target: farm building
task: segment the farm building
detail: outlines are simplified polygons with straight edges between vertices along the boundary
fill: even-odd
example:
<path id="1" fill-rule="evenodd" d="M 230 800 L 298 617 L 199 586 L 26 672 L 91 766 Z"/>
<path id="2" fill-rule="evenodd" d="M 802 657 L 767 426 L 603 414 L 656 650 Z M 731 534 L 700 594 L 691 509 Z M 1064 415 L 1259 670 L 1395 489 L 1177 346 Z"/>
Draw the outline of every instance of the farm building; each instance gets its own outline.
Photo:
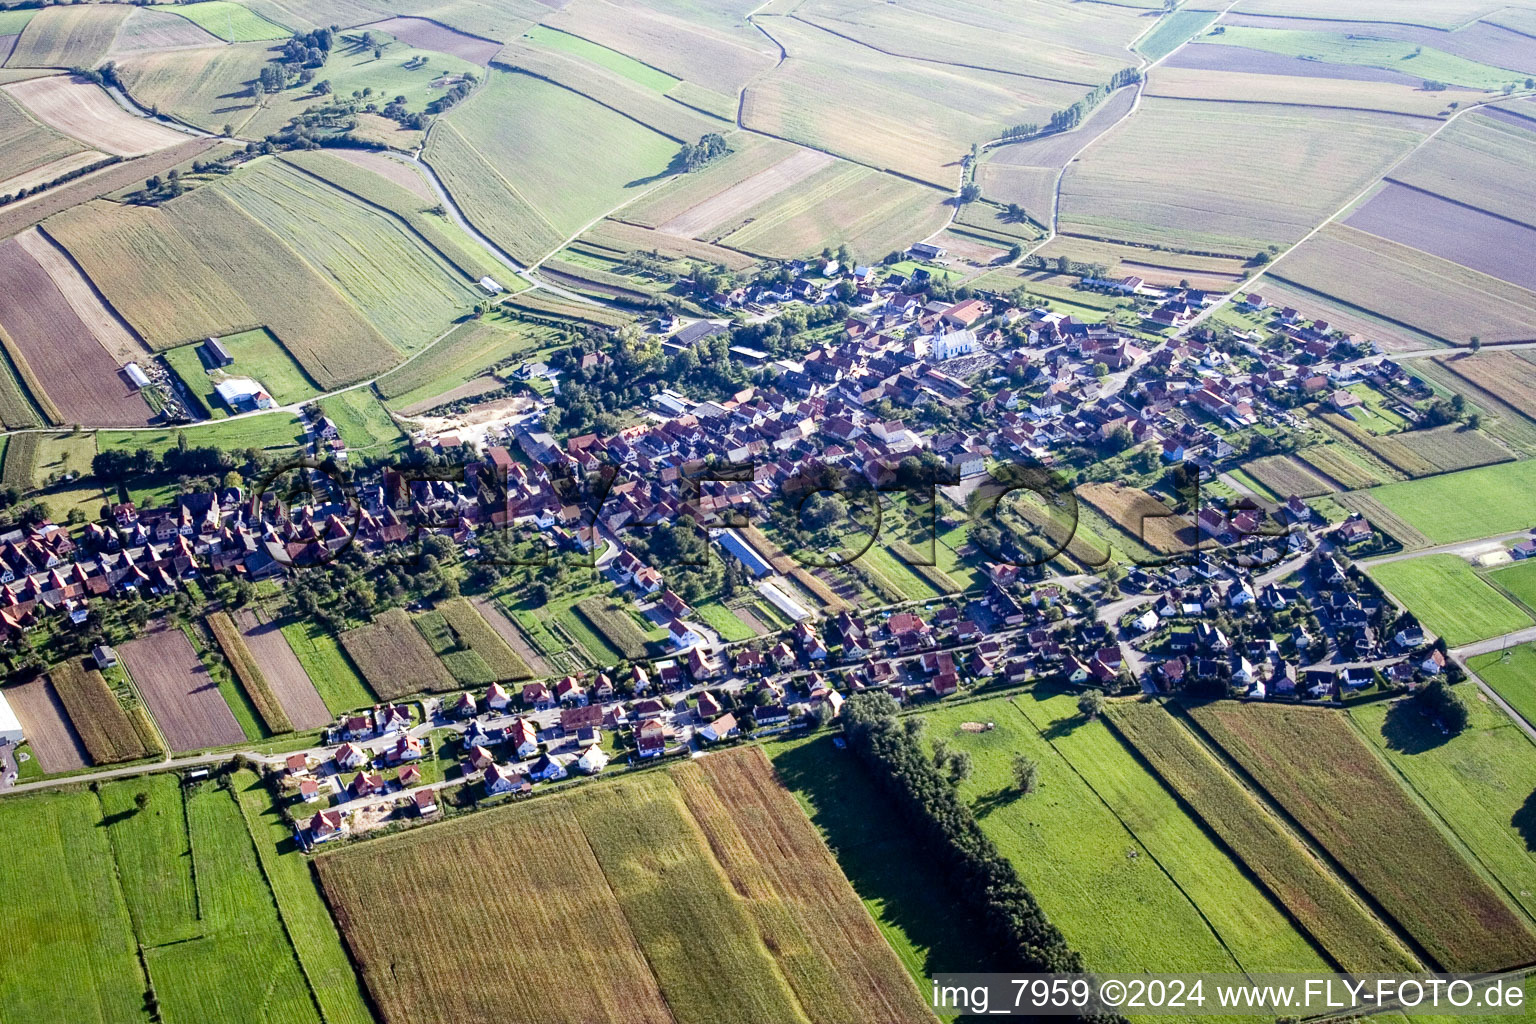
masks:
<path id="1" fill-rule="evenodd" d="M 217 338 L 208 336 L 203 343 L 203 349 L 213 367 L 222 367 L 234 363 L 234 358 Z"/>
<path id="2" fill-rule="evenodd" d="M 10 744 L 18 745 L 24 741 L 23 729 L 18 719 L 3 695 L 0 695 L 0 745 Z"/>
<path id="3" fill-rule="evenodd" d="M 149 378 L 137 364 L 130 362 L 124 366 L 124 371 L 131 383 L 137 388 L 141 389 L 149 386 L 151 382 Z"/>
<path id="4" fill-rule="evenodd" d="M 797 622 L 810 618 L 810 612 L 772 583 L 766 581 L 756 585 L 759 591 L 776 609 Z"/>
<path id="5" fill-rule="evenodd" d="M 478 283 L 486 292 L 493 295 L 501 293 L 504 289 L 499 283 L 489 276 L 485 276 L 480 279 Z"/>
<path id="6" fill-rule="evenodd" d="M 719 539 L 722 546 L 739 561 L 756 577 L 768 576 L 772 571 L 771 566 L 748 544 L 733 530 L 727 529 L 720 532 Z"/>
<path id="7" fill-rule="evenodd" d="M 215 384 L 215 390 L 220 398 L 235 412 L 276 408 L 276 402 L 258 381 L 248 378 L 230 378 Z"/>
<path id="8" fill-rule="evenodd" d="M 944 257 L 948 251 L 943 247 L 927 243 L 916 243 L 907 250 L 911 255 L 923 259 L 938 259 Z"/>

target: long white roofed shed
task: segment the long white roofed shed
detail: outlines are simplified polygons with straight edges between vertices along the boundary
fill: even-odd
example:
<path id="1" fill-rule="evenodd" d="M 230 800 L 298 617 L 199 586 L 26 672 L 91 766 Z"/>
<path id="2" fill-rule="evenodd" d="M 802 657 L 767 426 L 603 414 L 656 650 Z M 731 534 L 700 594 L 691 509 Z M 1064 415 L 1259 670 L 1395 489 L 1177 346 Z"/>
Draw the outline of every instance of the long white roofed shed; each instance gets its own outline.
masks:
<path id="1" fill-rule="evenodd" d="M 3 695 L 0 695 L 0 744 L 8 744 L 19 745 L 24 739 L 24 733 L 20 722 Z"/>

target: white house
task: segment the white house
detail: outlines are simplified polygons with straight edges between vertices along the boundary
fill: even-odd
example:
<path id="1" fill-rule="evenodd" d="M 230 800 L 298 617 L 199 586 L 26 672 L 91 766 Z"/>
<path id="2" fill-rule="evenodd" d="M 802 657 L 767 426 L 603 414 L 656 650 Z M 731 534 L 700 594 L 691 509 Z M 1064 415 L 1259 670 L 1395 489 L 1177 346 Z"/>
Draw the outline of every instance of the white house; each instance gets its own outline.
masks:
<path id="1" fill-rule="evenodd" d="M 508 729 L 508 736 L 518 757 L 523 758 L 531 757 L 538 752 L 539 746 L 537 730 L 533 722 L 527 719 L 519 719 Z"/>
<path id="2" fill-rule="evenodd" d="M 739 735 L 739 726 L 733 714 L 727 713 L 699 729 L 699 735 L 708 742 L 716 742 Z"/>
<path id="3" fill-rule="evenodd" d="M 598 744 L 593 743 L 581 752 L 575 763 L 579 770 L 587 774 L 595 774 L 601 771 L 608 763 L 609 757 Z"/>
<path id="4" fill-rule="evenodd" d="M 539 781 L 552 781 L 563 779 L 568 775 L 564 764 L 546 754 L 532 765 L 529 773 L 532 778 Z"/>

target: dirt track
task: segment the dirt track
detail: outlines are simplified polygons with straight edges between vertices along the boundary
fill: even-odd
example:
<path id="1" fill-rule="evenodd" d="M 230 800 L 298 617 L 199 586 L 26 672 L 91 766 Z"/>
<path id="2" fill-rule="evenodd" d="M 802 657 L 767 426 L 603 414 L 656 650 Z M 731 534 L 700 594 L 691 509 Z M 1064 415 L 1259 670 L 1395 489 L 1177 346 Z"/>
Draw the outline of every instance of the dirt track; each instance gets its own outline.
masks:
<path id="1" fill-rule="evenodd" d="M 712 229 L 726 223 L 834 161 L 834 157 L 816 150 L 802 149 L 778 163 L 720 192 L 661 225 L 659 231 L 678 236 L 698 238 L 706 236 Z"/>
<path id="2" fill-rule="evenodd" d="M 233 617 L 261 671 L 296 730 L 302 731 L 321 727 L 331 723 L 333 717 L 276 624 L 260 622 L 251 610 L 240 610 Z"/>
<path id="3" fill-rule="evenodd" d="M 49 774 L 77 770 L 88 766 L 91 762 L 51 682 L 44 676 L 30 682 L 5 689 L 3 695 L 21 723 L 32 752 L 45 772 Z"/>
<path id="4" fill-rule="evenodd" d="M 139 156 L 175 145 L 185 140 L 184 135 L 146 118 L 136 117 L 119 107 L 103 89 L 80 78 L 58 75 L 11 83 L 3 87 L 35 117 L 50 127 L 105 153 L 127 157 Z"/>
<path id="5" fill-rule="evenodd" d="M 168 628 L 118 646 L 118 652 L 172 750 L 179 752 L 239 743 L 246 738 L 211 676 L 198 658 L 185 634 L 178 629 Z"/>

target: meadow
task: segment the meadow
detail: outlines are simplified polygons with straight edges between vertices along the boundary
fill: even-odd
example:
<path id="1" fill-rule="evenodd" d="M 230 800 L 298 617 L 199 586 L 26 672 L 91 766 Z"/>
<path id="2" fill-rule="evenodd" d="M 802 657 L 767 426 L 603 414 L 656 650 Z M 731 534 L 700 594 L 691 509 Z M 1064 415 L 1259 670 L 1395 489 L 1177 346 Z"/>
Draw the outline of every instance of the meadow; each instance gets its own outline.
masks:
<path id="1" fill-rule="evenodd" d="M 118 207 L 91 202 L 49 220 L 48 232 L 71 253 L 112 304 L 155 349 L 169 348 L 211 335 L 230 334 L 266 325 L 321 387 L 337 387 L 383 371 L 400 358 L 398 352 L 329 281 L 217 189 L 205 185 L 160 208 Z"/>
<path id="2" fill-rule="evenodd" d="M 1467 848 L 1475 859 L 1530 916 L 1536 907 L 1536 798 L 1536 747 L 1510 718 L 1484 698 L 1473 683 L 1455 687 L 1470 712 L 1470 724 L 1462 732 L 1448 737 L 1410 702 L 1364 705 L 1348 712 L 1353 722 Z"/>
<path id="3" fill-rule="evenodd" d="M 1477 656 L 1469 660 L 1470 668 L 1516 711 L 1526 722 L 1536 722 L 1536 645 L 1522 644 L 1505 650 Z"/>
<path id="4" fill-rule="evenodd" d="M 1525 560 L 1491 572 L 1488 578 L 1500 588 L 1507 592 L 1528 608 L 1536 609 L 1536 561 Z"/>
<path id="5" fill-rule="evenodd" d="M 113 853 L 106 829 L 98 827 L 103 811 L 94 793 L 79 789 L 0 800 L 0 825 L 8 835 L 29 837 L 0 859 L 0 909 L 8 923 L 0 932 L 0 987 L 5 993 L 7 1015 L 36 1020 L 100 1021 L 104 1024 L 149 1024 L 144 999 L 148 984 L 138 962 L 132 924 L 115 874 Z"/>
<path id="6" fill-rule="evenodd" d="M 1447 970 L 1485 970 L 1528 961 L 1536 952 L 1536 935 L 1445 837 L 1339 712 L 1327 709 L 1218 702 L 1189 709 L 1198 724 L 1409 933 L 1434 963 Z"/>
<path id="7" fill-rule="evenodd" d="M 228 42 L 255 42 L 287 39 L 292 33 L 240 4 L 226 0 L 199 0 L 193 3 L 175 4 L 157 8 L 187 19 L 213 35 Z"/>
<path id="8" fill-rule="evenodd" d="M 431 1022 L 486 1017 L 559 1021 L 692 1022 L 757 1019 L 791 1022 L 870 1019 L 895 1022 L 928 1020 L 926 1010 L 814 831 L 781 786 L 760 749 L 744 748 L 668 769 L 570 790 L 558 797 L 488 811 L 421 834 L 392 837 L 317 858 L 319 877 L 385 1020 Z M 480 947 L 485 969 L 467 982 L 454 952 L 457 938 L 494 920 L 501 941 Z M 416 880 L 397 900 L 373 899 L 373 880 L 386 863 Z M 517 890 L 537 906 L 531 913 L 507 915 L 492 893 Z M 530 944 L 563 951 L 559 958 L 519 955 Z M 408 925 L 418 939 L 402 947 L 396 937 Z M 552 1003 L 544 995 L 555 988 L 567 994 Z"/>
<path id="9" fill-rule="evenodd" d="M 259 714 L 268 732 L 274 734 L 292 732 L 294 727 L 266 677 L 227 611 L 219 610 L 209 614 L 206 619 L 207 625 L 249 700 Z"/>
<path id="10" fill-rule="evenodd" d="M 278 340 L 266 329 L 257 329 L 218 338 L 235 362 L 225 367 L 213 368 L 205 357 L 201 342 L 181 346 L 165 351 L 162 356 L 214 419 L 227 417 L 231 412 L 215 392 L 213 386 L 218 378 L 210 375 L 211 368 L 227 376 L 247 376 L 258 380 L 280 405 L 303 403 L 317 396 L 320 390 Z"/>
<path id="11" fill-rule="evenodd" d="M 457 689 L 454 681 L 403 610 L 395 608 L 378 615 L 372 623 L 340 633 L 340 643 L 374 693 L 384 700 L 392 700 L 421 691 L 438 692 Z"/>
<path id="12" fill-rule="evenodd" d="M 1150 61 L 1160 60 L 1200 33 L 1216 19 L 1216 13 L 1211 11 L 1189 10 L 1177 10 L 1163 16 L 1153 29 L 1136 41 L 1135 49 Z"/>
<path id="13" fill-rule="evenodd" d="M 198 49 L 126 54 L 119 59 L 119 74 L 133 97 L 139 101 L 205 130 L 219 132 L 227 125 L 242 132 L 261 109 L 250 87 L 272 54 L 269 43 L 248 43 Z"/>
<path id="14" fill-rule="evenodd" d="M 282 634 L 329 709 L 335 715 L 372 705 L 376 699 L 341 646 L 335 634 L 310 621 L 286 622 L 281 628 Z"/>
<path id="15" fill-rule="evenodd" d="M 496 364 L 523 354 L 529 356 L 555 342 L 559 336 L 554 330 L 538 325 L 520 323 L 492 316 L 461 325 L 426 353 L 386 375 L 377 382 L 377 389 L 391 405 L 402 408 L 433 399 L 485 374 Z"/>
<path id="16" fill-rule="evenodd" d="M 1341 969 L 1353 972 L 1412 970 L 1418 963 L 1351 894 L 1345 884 L 1317 859 L 1182 726 L 1170 710 L 1155 704 L 1119 700 L 1109 706 L 1108 723 L 1220 839 L 1238 860 L 1249 868 Z"/>
<path id="17" fill-rule="evenodd" d="M 1177 883 L 1067 758 L 1010 700 L 997 699 L 939 710 L 925 716 L 926 735 L 972 755 L 974 774 L 960 786 L 961 796 L 973 806 L 982 828 L 1014 866 L 1048 917 L 1093 968 L 1105 971 L 1237 971 L 1243 969 Z M 1026 798 L 1013 791 L 1011 762 L 1021 752 L 1038 762 L 1039 789 Z M 1103 730 L 1103 725 L 1069 724 L 1047 727 L 1057 740 L 1076 727 Z M 965 722 L 992 723 L 995 728 L 978 732 L 960 728 Z"/>
<path id="18" fill-rule="evenodd" d="M 287 413 L 274 412 L 247 416 L 227 421 L 209 421 L 205 424 L 191 424 L 178 428 L 119 431 L 104 430 L 96 432 L 95 441 L 98 450 L 120 449 L 130 451 L 145 448 L 159 455 L 178 445 L 183 435 L 189 446 L 210 445 L 237 452 L 250 448 L 272 452 L 298 448 L 303 444 L 304 435 L 295 416 Z"/>
<path id="19" fill-rule="evenodd" d="M 1204 42 L 1238 46 L 1329 63 L 1354 64 L 1380 68 L 1425 79 L 1478 89 L 1496 89 L 1525 77 L 1509 70 L 1489 66 L 1433 48 L 1393 39 L 1367 38 L 1362 34 L 1228 25 L 1221 34 L 1208 37 Z"/>
<path id="20" fill-rule="evenodd" d="M 1530 616 L 1484 581 L 1461 556 L 1451 554 L 1439 554 L 1371 566 L 1369 574 L 1416 616 L 1424 627 L 1443 639 L 1454 648 L 1533 625 Z"/>
<path id="21" fill-rule="evenodd" d="M 116 863 L 123 893 L 138 940 L 148 948 L 186 940 L 199 936 L 198 903 L 192 856 L 179 780 L 175 774 L 167 773 L 109 782 L 100 787 L 101 813 Z M 142 810 L 137 807 L 137 796 L 144 793 L 147 801 Z"/>
<path id="22" fill-rule="evenodd" d="M 1536 481 L 1536 461 L 1510 462 L 1407 482 L 1386 485 L 1372 490 L 1371 495 L 1384 506 L 1416 527 L 1435 544 L 1446 544 L 1523 530 L 1533 525 L 1528 500 Z"/>
<path id="23" fill-rule="evenodd" d="M 676 142 L 580 95 L 523 74 L 493 70 L 476 94 L 454 109 L 428 142 L 427 157 L 470 219 L 500 247 L 522 262 L 535 262 L 553 251 L 585 226 L 664 179 L 677 149 Z"/>
<path id="24" fill-rule="evenodd" d="M 403 449 L 408 442 L 399 425 L 384 407 L 372 389 L 359 387 L 321 399 L 320 411 L 335 424 L 342 440 L 348 449 L 378 456 Z"/>
<path id="25" fill-rule="evenodd" d="M 1385 114 L 1145 98 L 1135 116 L 1102 139 L 1067 170 L 1061 186 L 1061 223 L 1064 231 L 1146 244 L 1160 244 L 1247 256 L 1271 244 L 1297 241 L 1421 140 L 1428 122 Z"/>
<path id="26" fill-rule="evenodd" d="M 1536 293 L 1410 247 L 1340 224 L 1332 224 L 1278 261 L 1270 272 L 1273 277 L 1365 311 L 1377 314 L 1452 345 L 1465 346 L 1474 334 L 1485 342 L 1528 339 L 1530 319 L 1536 315 Z"/>

